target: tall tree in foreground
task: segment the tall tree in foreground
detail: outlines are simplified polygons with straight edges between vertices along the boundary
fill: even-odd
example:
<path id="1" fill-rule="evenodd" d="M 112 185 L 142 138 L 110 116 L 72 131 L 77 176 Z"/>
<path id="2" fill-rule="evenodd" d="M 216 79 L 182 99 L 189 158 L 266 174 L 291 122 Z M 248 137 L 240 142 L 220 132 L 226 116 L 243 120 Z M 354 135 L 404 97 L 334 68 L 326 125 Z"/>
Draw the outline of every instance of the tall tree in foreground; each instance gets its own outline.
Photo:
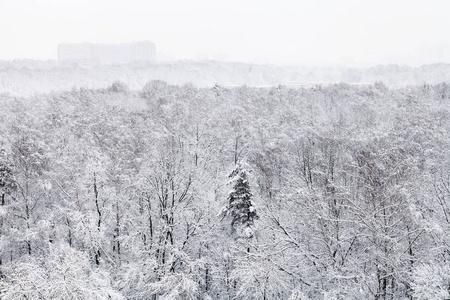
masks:
<path id="1" fill-rule="evenodd" d="M 2 239 L 4 235 L 3 222 L 4 224 L 4 217 L 6 214 L 6 210 L 5 203 L 6 205 L 5 196 L 17 187 L 14 180 L 14 175 L 10 164 L 7 159 L 4 149 L 0 149 L 0 198 L 1 196 L 0 203 L 0 278 L 2 275 L 2 259 L 3 251 L 4 247 Z"/>
<path id="2" fill-rule="evenodd" d="M 379 140 L 357 150 L 355 159 L 356 159 L 359 181 L 357 195 L 354 199 L 347 199 L 354 214 L 355 225 L 359 226 L 361 234 L 359 240 L 361 244 L 358 253 L 358 260 L 360 267 L 365 273 L 362 279 L 373 299 L 395 299 L 410 292 L 407 273 L 416 259 L 416 244 L 424 230 L 419 223 L 415 222 L 412 208 L 421 204 L 413 202 L 417 186 L 416 182 L 421 182 L 420 153 L 411 156 L 412 150 L 400 143 L 395 143 Z"/>

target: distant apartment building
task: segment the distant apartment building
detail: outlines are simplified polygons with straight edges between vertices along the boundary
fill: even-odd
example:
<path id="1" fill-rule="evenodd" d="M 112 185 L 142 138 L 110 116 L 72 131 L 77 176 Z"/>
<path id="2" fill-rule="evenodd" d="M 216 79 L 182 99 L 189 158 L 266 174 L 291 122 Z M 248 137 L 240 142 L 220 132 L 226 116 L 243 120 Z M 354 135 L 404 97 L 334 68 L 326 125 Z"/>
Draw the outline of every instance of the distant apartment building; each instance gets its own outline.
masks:
<path id="1" fill-rule="evenodd" d="M 104 63 L 118 63 L 141 62 L 156 62 L 156 55 L 155 46 L 152 42 L 144 41 L 144 42 L 113 44 L 74 43 L 64 43 L 58 45 L 58 60 L 63 61 L 72 61 L 81 62 L 86 61 Z"/>

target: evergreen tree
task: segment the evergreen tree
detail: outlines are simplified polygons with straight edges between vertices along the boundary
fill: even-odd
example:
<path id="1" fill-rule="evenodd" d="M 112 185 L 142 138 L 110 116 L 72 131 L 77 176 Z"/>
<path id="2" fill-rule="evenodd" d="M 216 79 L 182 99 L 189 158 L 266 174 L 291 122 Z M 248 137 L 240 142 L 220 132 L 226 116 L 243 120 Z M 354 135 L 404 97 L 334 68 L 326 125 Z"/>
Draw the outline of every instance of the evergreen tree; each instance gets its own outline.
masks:
<path id="1" fill-rule="evenodd" d="M 11 191 L 15 189 L 15 184 L 12 170 L 9 162 L 7 161 L 6 156 L 4 149 L 0 149 L 0 185 L 1 203 L 2 207 L 5 203 L 5 194 L 7 194 L 11 192 Z"/>
<path id="2" fill-rule="evenodd" d="M 253 237 L 253 231 L 252 227 L 254 223 L 254 220 L 259 218 L 251 200 L 253 195 L 252 195 L 248 178 L 249 171 L 245 169 L 242 163 L 239 161 L 235 168 L 228 177 L 232 179 L 230 182 L 233 186 L 232 190 L 228 194 L 227 201 L 228 199 L 228 205 L 223 209 L 222 214 L 225 217 L 231 217 L 231 225 L 234 233 L 240 228 L 246 237 Z"/>

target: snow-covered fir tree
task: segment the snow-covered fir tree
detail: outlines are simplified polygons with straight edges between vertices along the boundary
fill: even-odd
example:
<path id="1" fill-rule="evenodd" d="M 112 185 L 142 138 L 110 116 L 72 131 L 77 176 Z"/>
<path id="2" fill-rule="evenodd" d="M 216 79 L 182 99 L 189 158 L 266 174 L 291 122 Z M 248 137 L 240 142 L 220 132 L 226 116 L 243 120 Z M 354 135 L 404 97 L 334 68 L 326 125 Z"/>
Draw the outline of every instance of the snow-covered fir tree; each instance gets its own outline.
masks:
<path id="1" fill-rule="evenodd" d="M 249 238 L 253 236 L 253 230 L 254 220 L 259 218 L 251 200 L 253 196 L 250 187 L 248 177 L 249 171 L 245 168 L 245 164 L 239 161 L 236 166 L 228 176 L 231 179 L 229 183 L 234 187 L 229 191 L 227 199 L 228 205 L 223 208 L 222 215 L 231 219 L 231 225 L 233 232 L 242 233 L 244 236 Z"/>
<path id="2" fill-rule="evenodd" d="M 5 150 L 1 148 L 0 153 L 0 189 L 4 192 L 6 192 L 14 188 L 14 186 L 13 173 L 11 169 L 10 164 L 7 160 Z"/>
<path id="3" fill-rule="evenodd" d="M 9 193 L 16 188 L 16 184 L 14 181 L 14 177 L 13 172 L 11 168 L 11 164 L 7 161 L 6 154 L 3 148 L 0 151 L 0 188 L 1 206 L 5 206 L 5 195 Z"/>

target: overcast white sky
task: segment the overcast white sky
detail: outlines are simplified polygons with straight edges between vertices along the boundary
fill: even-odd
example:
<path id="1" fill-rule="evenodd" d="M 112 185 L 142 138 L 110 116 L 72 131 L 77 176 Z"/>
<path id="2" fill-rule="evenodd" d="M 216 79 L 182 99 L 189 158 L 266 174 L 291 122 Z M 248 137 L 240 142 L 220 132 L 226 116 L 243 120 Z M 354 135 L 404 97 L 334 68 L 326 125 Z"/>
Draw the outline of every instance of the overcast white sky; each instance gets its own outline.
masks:
<path id="1" fill-rule="evenodd" d="M 150 40 L 156 44 L 158 59 L 214 59 L 258 63 L 318 65 L 335 65 L 368 66 L 383 63 L 395 63 L 415 65 L 439 62 L 450 62 L 450 0 L 427 0 L 423 1 L 409 0 L 320 0 L 298 1 L 278 0 L 274 1 L 260 0 L 162 0 L 156 1 L 144 0 L 0 0 L 0 59 L 30 58 L 35 59 L 56 59 L 58 42 L 85 42 L 114 43 Z"/>

